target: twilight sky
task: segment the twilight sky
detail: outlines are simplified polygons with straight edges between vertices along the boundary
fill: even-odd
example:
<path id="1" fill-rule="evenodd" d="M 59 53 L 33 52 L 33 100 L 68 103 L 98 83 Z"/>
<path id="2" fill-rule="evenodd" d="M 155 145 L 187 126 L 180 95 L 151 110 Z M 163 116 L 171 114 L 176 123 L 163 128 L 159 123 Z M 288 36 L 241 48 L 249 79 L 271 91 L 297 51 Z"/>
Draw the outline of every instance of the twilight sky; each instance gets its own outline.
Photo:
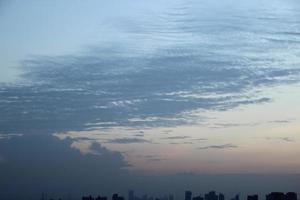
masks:
<path id="1" fill-rule="evenodd" d="M 9 199 L 37 197 L 43 191 L 54 195 L 91 193 L 100 192 L 107 194 L 116 191 L 125 192 L 131 188 L 154 194 L 174 193 L 201 186 L 201 193 L 214 188 L 229 195 L 239 192 L 258 192 L 262 194 L 274 189 L 300 192 L 300 169 L 300 3 L 296 0 L 254 0 L 250 2 L 243 0 L 134 0 L 42 1 L 30 0 L 26 1 L 0 1 L 0 189 L 0 195 Z"/>

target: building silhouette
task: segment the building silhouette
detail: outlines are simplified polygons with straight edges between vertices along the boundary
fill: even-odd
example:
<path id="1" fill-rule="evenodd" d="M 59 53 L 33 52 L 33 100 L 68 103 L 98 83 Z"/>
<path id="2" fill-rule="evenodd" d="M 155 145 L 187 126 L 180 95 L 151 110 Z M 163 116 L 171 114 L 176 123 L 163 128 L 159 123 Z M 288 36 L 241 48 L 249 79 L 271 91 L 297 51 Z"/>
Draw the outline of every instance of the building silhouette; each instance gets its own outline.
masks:
<path id="1" fill-rule="evenodd" d="M 192 200 L 192 192 L 190 191 L 185 191 L 185 200 Z"/>
<path id="2" fill-rule="evenodd" d="M 297 200 L 297 193 L 293 192 L 288 192 L 287 194 L 286 192 L 285 199 L 288 200 Z"/>
<path id="3" fill-rule="evenodd" d="M 116 193 L 112 195 L 112 200 L 125 200 L 124 197 L 120 196 L 119 197 L 117 193 Z"/>
<path id="4" fill-rule="evenodd" d="M 205 193 L 205 198 L 203 199 L 208 200 L 218 200 L 218 194 L 217 196 L 215 191 L 212 191 L 210 192 L 206 194 Z"/>
<path id="5" fill-rule="evenodd" d="M 193 200 L 204 200 L 204 198 L 200 195 L 193 197 Z"/>
<path id="6" fill-rule="evenodd" d="M 133 190 L 129 190 L 128 193 L 128 200 L 135 200 L 134 193 L 134 191 Z"/>
<path id="7" fill-rule="evenodd" d="M 84 196 L 83 195 L 82 200 L 94 200 L 94 198 L 90 195 L 88 196 Z"/>
<path id="8" fill-rule="evenodd" d="M 248 195 L 247 198 L 247 200 L 258 200 L 258 195 Z"/>
<path id="9" fill-rule="evenodd" d="M 225 196 L 221 193 L 217 194 L 215 191 L 211 191 L 203 196 L 200 195 L 196 196 L 192 196 L 192 192 L 190 191 L 185 191 L 185 196 L 184 200 L 225 200 Z M 267 194 L 265 200 L 298 200 L 297 197 L 297 193 L 293 192 L 284 193 L 282 192 L 272 192 L 268 194 Z M 140 197 L 133 195 L 135 194 L 133 190 L 129 190 L 128 193 L 128 199 L 125 199 L 128 200 L 175 200 L 174 196 L 172 194 L 166 195 L 159 197 L 153 198 L 153 197 L 146 194 Z M 90 195 L 88 196 L 84 196 L 83 195 L 82 200 L 108 200 L 108 198 L 107 197 L 98 195 L 97 197 L 94 197 Z M 123 196 L 119 196 L 116 192 L 112 196 L 111 200 L 125 200 Z M 252 195 L 248 195 L 246 200 L 258 200 L 259 198 L 260 197 L 256 194 Z M 229 200 L 240 200 L 239 193 Z M 48 200 L 47 196 L 46 196 L 43 192 L 41 200 Z M 48 199 L 51 200 L 55 200 L 53 199 Z M 60 200 L 62 199 L 57 199 Z"/>
<path id="10" fill-rule="evenodd" d="M 285 200 L 285 194 L 281 192 L 273 192 L 267 195 L 266 196 L 266 200 Z"/>
<path id="11" fill-rule="evenodd" d="M 236 196 L 231 199 L 232 200 L 239 200 L 240 198 L 239 199 L 239 194 L 236 194 L 238 195 L 234 195 Z"/>
<path id="12" fill-rule="evenodd" d="M 96 200 L 107 200 L 107 197 L 102 197 L 98 195 L 95 199 Z"/>
<path id="13" fill-rule="evenodd" d="M 273 192 L 267 195 L 266 196 L 266 200 L 297 200 L 297 194 L 293 192 L 289 192 L 285 194 L 281 192 Z"/>
<path id="14" fill-rule="evenodd" d="M 220 193 L 218 197 L 218 200 L 225 200 L 225 195 L 221 193 Z"/>

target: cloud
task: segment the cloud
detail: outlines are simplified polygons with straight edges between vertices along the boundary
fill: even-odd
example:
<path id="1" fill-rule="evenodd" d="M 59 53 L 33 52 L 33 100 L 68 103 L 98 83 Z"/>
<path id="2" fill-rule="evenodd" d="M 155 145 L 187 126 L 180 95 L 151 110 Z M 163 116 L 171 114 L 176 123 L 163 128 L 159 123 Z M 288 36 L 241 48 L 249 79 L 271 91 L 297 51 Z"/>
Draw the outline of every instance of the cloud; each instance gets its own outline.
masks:
<path id="1" fill-rule="evenodd" d="M 290 123 L 294 121 L 294 119 L 286 119 L 284 120 L 278 120 L 268 121 L 268 123 L 274 123 L 283 124 Z"/>
<path id="2" fill-rule="evenodd" d="M 210 20 L 212 26 L 204 28 L 198 23 L 203 16 L 187 9 L 183 15 L 165 14 L 166 20 L 162 20 L 158 15 L 156 20 L 146 20 L 146 22 L 125 19 L 126 23 L 121 26 L 120 21 L 110 24 L 116 27 L 122 39 L 117 41 L 115 37 L 100 44 L 89 47 L 80 53 L 54 56 L 49 55 L 28 57 L 20 63 L 22 71 L 21 81 L 16 84 L 0 84 L 0 112 L 4 117 L 0 121 L 0 132 L 17 133 L 24 130 L 28 130 L 26 134 L 37 133 L 47 133 L 88 130 L 96 128 L 108 128 L 116 126 L 145 127 L 170 127 L 179 125 L 199 123 L 206 116 L 192 116 L 192 111 L 199 110 L 207 111 L 214 110 L 220 111 L 232 109 L 243 105 L 267 103 L 273 100 L 261 90 L 275 86 L 290 84 L 299 82 L 300 69 L 298 63 L 292 64 L 289 56 L 297 57 L 297 53 L 290 47 L 274 45 L 274 42 L 265 42 L 263 48 L 267 51 L 261 52 L 261 42 L 254 39 L 267 36 L 263 33 L 253 33 L 250 29 L 244 32 L 244 25 L 236 22 L 234 27 L 215 24 L 217 20 Z M 272 33 L 271 38 L 284 39 L 282 33 L 273 32 L 279 28 L 273 23 L 266 31 Z M 286 30 L 286 35 L 298 35 L 294 30 Z M 235 36 L 228 39 L 228 35 Z M 157 41 L 153 43 L 144 41 Z M 165 27 L 162 32 L 160 27 Z"/>
<path id="3" fill-rule="evenodd" d="M 262 68 L 254 70 L 247 66 L 233 67 L 218 61 L 217 56 L 209 59 L 200 55 L 187 58 L 176 53 L 171 59 L 163 52 L 168 50 L 160 50 L 151 57 L 146 59 L 142 56 L 126 57 L 128 51 L 124 50 L 117 53 L 97 49 L 89 51 L 86 55 L 77 55 L 54 57 L 38 57 L 29 59 L 23 63 L 24 70 L 23 79 L 30 81 L 30 84 L 24 82 L 17 85 L 0 85 L 0 96 L 1 100 L 0 111 L 5 116 L 0 122 L 1 132 L 16 133 L 27 129 L 29 133 L 48 133 L 68 131 L 77 131 L 91 129 L 99 127 L 106 128 L 117 126 L 146 127 L 161 126 L 174 126 L 182 124 L 189 124 L 198 123 L 202 116 L 193 117 L 192 110 L 227 110 L 242 105 L 267 103 L 272 100 L 256 91 L 254 95 L 250 92 L 269 85 L 283 84 L 288 82 L 276 78 L 284 77 L 288 78 L 291 69 Z M 293 74 L 299 74 L 300 70 L 293 69 Z M 192 64 L 186 60 L 193 60 Z M 13 126 L 16 122 L 19 126 Z"/>
<path id="4" fill-rule="evenodd" d="M 77 197 L 86 192 L 99 192 L 99 187 L 109 192 L 115 192 L 114 189 L 118 188 L 122 188 L 122 184 L 126 183 L 128 179 L 128 175 L 125 169 L 129 166 L 122 155 L 118 152 L 108 150 L 99 144 L 94 144 L 92 149 L 98 152 L 98 154 L 83 154 L 75 148 L 69 148 L 73 141 L 69 139 L 61 140 L 53 136 L 41 135 L 25 135 L 22 137 L 15 137 L 9 140 L 0 140 L 0 153 L 8 160 L 0 163 L 0 184 L 1 188 L 0 193 L 1 197 L 5 199 L 18 199 L 25 195 L 30 199 L 34 199 L 36 195 L 46 191 L 52 194 L 56 194 L 64 195 L 66 190 Z"/>
<path id="5" fill-rule="evenodd" d="M 209 139 L 206 138 L 194 138 L 191 140 L 198 141 L 204 141 Z"/>
<path id="6" fill-rule="evenodd" d="M 170 142 L 169 144 L 175 145 L 184 144 L 195 144 L 192 142 Z"/>
<path id="7" fill-rule="evenodd" d="M 280 137 L 282 138 L 278 138 L 280 139 L 287 142 L 292 142 L 296 141 L 292 138 L 286 137 Z"/>
<path id="8" fill-rule="evenodd" d="M 164 132 L 163 130 L 161 134 L 168 135 L 173 132 L 171 131 L 173 130 L 164 130 Z"/>
<path id="9" fill-rule="evenodd" d="M 221 145 L 213 145 L 201 147 L 196 148 L 202 150 L 209 149 L 225 149 L 238 148 L 238 147 L 237 145 L 229 144 L 225 144 Z"/>
<path id="10" fill-rule="evenodd" d="M 166 158 L 162 158 L 161 156 L 155 155 L 147 155 L 143 157 L 146 158 L 147 161 L 152 162 L 157 162 L 167 160 Z"/>
<path id="11" fill-rule="evenodd" d="M 144 137 L 144 131 L 140 131 L 136 134 L 134 134 L 134 136 L 139 137 Z"/>
<path id="12" fill-rule="evenodd" d="M 132 136 L 140 137 L 144 137 L 144 134 L 136 134 Z"/>
<path id="13" fill-rule="evenodd" d="M 288 137 L 267 137 L 264 139 L 271 140 L 277 140 L 287 142 L 295 142 L 295 139 Z"/>
<path id="14" fill-rule="evenodd" d="M 186 139 L 190 138 L 190 136 L 189 136 L 171 136 L 169 137 L 165 137 L 161 139 L 175 140 Z"/>
<path id="15" fill-rule="evenodd" d="M 216 129 L 221 128 L 229 128 L 240 127 L 245 126 L 250 127 L 257 126 L 261 124 L 260 122 L 256 122 L 252 123 L 215 123 L 211 126 L 208 127 Z"/>
<path id="16" fill-rule="evenodd" d="M 0 140 L 3 139 L 10 139 L 14 137 L 20 137 L 24 135 L 22 134 L 0 134 Z"/>
<path id="17" fill-rule="evenodd" d="M 87 139 L 82 139 L 76 138 L 76 140 L 74 140 L 70 146 L 75 149 L 78 149 L 82 154 L 87 155 L 85 154 L 101 155 L 101 146 L 98 145 L 100 144 L 91 139 L 85 140 Z M 100 152 L 99 150 L 100 148 Z"/>
<path id="18" fill-rule="evenodd" d="M 125 144 L 138 143 L 151 143 L 151 141 L 145 139 L 137 138 L 116 138 L 114 139 L 108 140 L 107 143 Z"/>

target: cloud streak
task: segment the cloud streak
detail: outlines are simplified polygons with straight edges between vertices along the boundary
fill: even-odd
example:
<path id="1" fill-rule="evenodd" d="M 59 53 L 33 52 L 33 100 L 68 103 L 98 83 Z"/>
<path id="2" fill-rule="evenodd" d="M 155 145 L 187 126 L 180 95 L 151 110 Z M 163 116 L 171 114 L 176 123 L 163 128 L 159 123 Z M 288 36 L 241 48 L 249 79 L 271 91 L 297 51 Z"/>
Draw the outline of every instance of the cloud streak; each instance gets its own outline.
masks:
<path id="1" fill-rule="evenodd" d="M 176 140 L 185 139 L 192 138 L 189 136 L 171 136 L 169 137 L 165 137 L 161 139 L 165 139 L 170 140 Z"/>
<path id="2" fill-rule="evenodd" d="M 227 149 L 238 148 L 238 147 L 237 145 L 229 144 L 225 144 L 221 145 L 213 145 L 201 147 L 196 148 L 200 150 L 215 149 L 219 150 L 223 149 Z"/>
<path id="3" fill-rule="evenodd" d="M 151 141 L 145 139 L 137 138 L 116 138 L 114 139 L 108 140 L 107 143 L 123 144 L 141 143 L 151 143 Z"/>
<path id="4" fill-rule="evenodd" d="M 162 158 L 161 156 L 155 155 L 147 155 L 143 157 L 146 158 L 147 161 L 150 162 L 157 162 L 167 160 L 166 158 Z"/>
<path id="5" fill-rule="evenodd" d="M 136 21 L 125 20 L 127 24 L 111 23 L 118 28 L 119 37 L 129 39 L 119 41 L 114 38 L 98 45 L 91 46 L 83 53 L 75 53 L 70 55 L 50 56 L 37 56 L 29 57 L 21 63 L 23 82 L 8 85 L 2 84 L 0 88 L 0 111 L 4 117 L 0 121 L 0 131 L 7 133 L 18 133 L 26 129 L 30 133 L 48 133 L 70 131 L 78 131 L 99 128 L 109 128 L 115 126 L 148 127 L 175 126 L 185 124 L 194 124 L 206 118 L 203 116 L 194 117 L 191 113 L 196 110 L 213 110 L 222 111 L 232 109 L 243 105 L 269 103 L 273 99 L 261 92 L 262 88 L 299 82 L 300 69 L 296 63 L 292 63 L 286 56 L 286 49 L 290 50 L 290 56 L 298 56 L 292 40 L 283 46 L 268 40 L 264 42 L 257 38 L 266 38 L 266 33 L 270 33 L 267 38 L 278 39 L 285 37 L 290 37 L 291 33 L 298 34 L 293 30 L 287 30 L 284 34 L 273 31 L 283 29 L 279 23 L 268 23 L 264 32 L 259 33 L 229 17 L 233 21 L 214 20 L 213 16 L 198 13 L 192 8 L 182 9 L 182 14 L 178 15 L 167 12 L 160 16 L 152 16 L 150 20 L 146 18 L 140 18 Z M 209 19 L 212 24 L 208 28 L 206 23 L 199 25 L 199 18 Z M 196 7 L 202 7 L 195 2 Z M 267 49 L 263 53 L 260 49 Z M 217 21 L 222 21 L 221 26 Z M 240 16 L 240 12 L 234 16 Z M 287 49 L 285 45 L 291 45 Z M 275 57 L 273 52 L 277 52 Z"/>
<path id="6" fill-rule="evenodd" d="M 267 137 L 264 139 L 271 140 L 276 140 L 286 142 L 295 142 L 295 139 L 288 137 Z"/>

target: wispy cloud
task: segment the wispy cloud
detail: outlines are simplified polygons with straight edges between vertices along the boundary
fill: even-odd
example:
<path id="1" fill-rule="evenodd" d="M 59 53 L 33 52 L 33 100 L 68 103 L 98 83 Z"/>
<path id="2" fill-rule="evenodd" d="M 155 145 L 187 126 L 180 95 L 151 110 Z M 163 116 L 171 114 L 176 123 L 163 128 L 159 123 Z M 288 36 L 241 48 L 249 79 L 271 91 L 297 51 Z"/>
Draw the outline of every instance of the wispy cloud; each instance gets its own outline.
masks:
<path id="1" fill-rule="evenodd" d="M 202 150 L 209 149 L 227 149 L 238 148 L 238 147 L 237 145 L 229 144 L 225 144 L 221 145 L 213 145 L 201 147 L 196 148 Z"/>
<path id="2" fill-rule="evenodd" d="M 294 138 L 286 137 L 267 137 L 264 139 L 271 140 L 276 140 L 286 142 L 295 142 L 295 139 Z"/>
<path id="3" fill-rule="evenodd" d="M 165 139 L 170 140 L 176 140 L 185 139 L 192 138 L 189 136 L 171 136 L 169 137 L 165 137 L 161 139 Z"/>
<path id="4" fill-rule="evenodd" d="M 197 141 L 204 141 L 209 139 L 206 138 L 194 138 L 190 140 Z"/>
<path id="5" fill-rule="evenodd" d="M 143 157 L 146 158 L 147 161 L 152 162 L 156 162 L 160 161 L 167 160 L 166 158 L 162 158 L 161 156 L 157 155 L 147 155 Z"/>
<path id="6" fill-rule="evenodd" d="M 222 128 L 227 128 L 242 127 L 250 127 L 257 126 L 261 124 L 260 122 L 256 122 L 252 123 L 215 123 L 209 126 L 211 128 L 217 129 Z"/>
<path id="7" fill-rule="evenodd" d="M 268 121 L 268 123 L 274 123 L 283 124 L 290 123 L 294 121 L 294 119 L 284 119 L 282 120 L 276 120 Z"/>
<path id="8" fill-rule="evenodd" d="M 10 139 L 14 137 L 20 137 L 24 135 L 22 134 L 0 134 L 0 139 Z"/>
<path id="9" fill-rule="evenodd" d="M 134 136 L 139 137 L 144 137 L 144 131 L 140 131 L 136 134 L 134 134 Z"/>
<path id="10" fill-rule="evenodd" d="M 169 144 L 175 145 L 184 144 L 195 144 L 192 142 L 170 142 Z"/>
<path id="11" fill-rule="evenodd" d="M 207 29 L 200 28 L 194 12 L 186 12 L 185 17 L 166 15 L 167 21 L 174 20 L 174 27 L 159 20 L 152 20 L 154 24 L 147 20 L 151 25 L 145 23 L 139 24 L 139 34 L 136 36 L 136 28 L 129 26 L 126 22 L 121 38 L 132 38 L 125 41 L 108 41 L 98 46 L 91 47 L 82 53 L 54 56 L 41 56 L 29 57 L 21 63 L 23 71 L 22 77 L 24 81 L 14 85 L 0 85 L 0 112 L 3 117 L 0 122 L 0 131 L 11 133 L 18 133 L 24 130 L 30 130 L 26 133 L 50 133 L 68 131 L 81 131 L 100 127 L 105 128 L 116 126 L 145 127 L 164 127 L 198 123 L 203 116 L 192 116 L 192 111 L 199 110 L 207 111 L 212 110 L 220 111 L 232 109 L 243 105 L 269 103 L 273 99 L 260 91 L 267 87 L 300 82 L 300 68 L 290 64 L 290 59 L 285 58 L 286 48 L 269 43 L 265 43 L 267 51 L 261 54 L 261 44 L 251 42 L 244 44 L 239 41 L 248 41 L 249 35 L 236 30 L 222 28 L 223 34 Z M 235 35 L 240 39 L 218 40 L 216 39 L 228 35 Z M 149 45 L 143 41 L 151 41 L 160 38 L 157 43 Z M 164 33 L 154 28 L 165 27 Z M 182 37 L 182 34 L 192 35 L 194 37 Z M 270 31 L 277 30 L 276 26 L 270 27 Z M 121 24 L 115 24 L 119 31 Z M 295 52 L 291 51 L 292 56 L 297 56 Z M 275 56 L 271 56 L 274 52 L 279 52 Z M 202 36 L 207 37 L 204 43 Z"/>
<path id="12" fill-rule="evenodd" d="M 125 144 L 138 143 L 153 143 L 149 140 L 138 138 L 116 138 L 114 139 L 108 140 L 107 143 Z"/>

